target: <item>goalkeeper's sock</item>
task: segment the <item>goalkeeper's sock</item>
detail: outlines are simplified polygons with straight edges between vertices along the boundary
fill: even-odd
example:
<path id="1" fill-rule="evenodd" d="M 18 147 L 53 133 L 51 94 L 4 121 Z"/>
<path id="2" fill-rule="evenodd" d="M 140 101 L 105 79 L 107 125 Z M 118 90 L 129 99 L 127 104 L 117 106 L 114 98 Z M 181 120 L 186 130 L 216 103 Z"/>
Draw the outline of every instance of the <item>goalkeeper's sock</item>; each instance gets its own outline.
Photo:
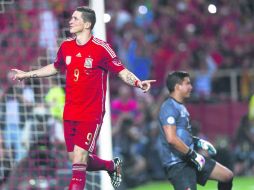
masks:
<path id="1" fill-rule="evenodd" d="M 87 171 L 94 171 L 105 170 L 110 172 L 114 171 L 114 163 L 111 159 L 110 161 L 104 160 L 98 157 L 97 155 L 93 154 L 89 154 L 88 162 Z"/>
<path id="2" fill-rule="evenodd" d="M 84 190 L 86 181 L 86 170 L 87 166 L 88 165 L 84 164 L 78 163 L 80 164 L 73 164 L 72 169 L 72 178 L 69 186 L 69 190 Z"/>
<path id="3" fill-rule="evenodd" d="M 232 181 L 234 180 L 231 180 L 227 182 L 218 182 L 218 190 L 231 190 L 233 185 Z"/>

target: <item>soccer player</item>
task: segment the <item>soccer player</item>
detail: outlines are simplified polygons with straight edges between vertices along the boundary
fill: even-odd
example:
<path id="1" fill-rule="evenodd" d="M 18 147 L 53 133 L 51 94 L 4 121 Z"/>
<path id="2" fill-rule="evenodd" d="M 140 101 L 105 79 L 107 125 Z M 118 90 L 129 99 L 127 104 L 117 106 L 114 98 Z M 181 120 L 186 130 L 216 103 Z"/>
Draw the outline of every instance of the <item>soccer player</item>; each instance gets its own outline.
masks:
<path id="1" fill-rule="evenodd" d="M 163 103 L 160 108 L 159 115 L 159 120 L 161 125 L 160 132 L 160 140 L 162 147 L 159 151 L 162 162 L 166 172 L 167 177 L 174 187 L 175 190 L 197 190 L 197 183 L 201 185 L 205 185 L 208 179 L 217 180 L 219 190 L 232 190 L 233 173 L 227 168 L 210 158 L 201 155 L 194 150 L 194 145 L 206 151 L 211 154 L 216 154 L 216 150 L 211 143 L 202 139 L 192 136 L 191 127 L 189 119 L 189 114 L 184 104 L 184 100 L 189 97 L 192 89 L 189 73 L 181 71 L 171 72 L 167 77 L 166 84 L 169 91 L 169 96 Z"/>
<path id="2" fill-rule="evenodd" d="M 69 22 L 70 32 L 74 37 L 66 40 L 62 43 L 59 49 L 54 63 L 33 71 L 26 72 L 16 69 L 12 69 L 15 73 L 13 79 L 20 80 L 30 78 L 45 77 L 55 75 L 60 71 L 66 73 L 66 97 L 63 117 L 64 121 L 64 132 L 67 150 L 73 155 L 72 179 L 69 186 L 69 190 L 83 190 L 85 186 L 86 176 L 86 171 L 107 170 L 110 176 L 112 185 L 116 188 L 120 185 L 121 179 L 121 160 L 118 158 L 108 161 L 101 159 L 93 153 L 95 149 L 96 143 L 101 127 L 105 111 L 105 99 L 107 87 L 107 81 L 108 71 L 116 74 L 126 83 L 132 86 L 140 88 L 145 92 L 149 90 L 152 82 L 156 80 L 148 80 L 140 81 L 135 75 L 125 68 L 112 49 L 109 44 L 92 36 L 92 30 L 96 21 L 95 11 L 85 6 L 77 8 L 73 13 Z"/>

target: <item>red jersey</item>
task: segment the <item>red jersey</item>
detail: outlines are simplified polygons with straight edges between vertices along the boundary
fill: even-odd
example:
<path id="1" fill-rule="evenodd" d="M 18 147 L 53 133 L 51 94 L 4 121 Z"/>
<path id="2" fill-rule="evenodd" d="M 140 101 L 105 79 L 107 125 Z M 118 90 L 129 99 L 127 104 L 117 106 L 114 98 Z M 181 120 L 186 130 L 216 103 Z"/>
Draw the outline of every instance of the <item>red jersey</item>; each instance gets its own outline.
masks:
<path id="1" fill-rule="evenodd" d="M 57 57 L 54 63 L 55 68 L 66 73 L 66 96 L 63 116 L 64 120 L 83 121 L 102 121 L 105 111 L 105 99 L 107 87 L 107 79 L 108 71 L 117 74 L 125 68 L 112 49 L 109 44 L 92 36 L 90 40 L 84 45 L 79 45 L 76 43 L 76 39 L 69 39 L 63 42 L 58 50 Z"/>

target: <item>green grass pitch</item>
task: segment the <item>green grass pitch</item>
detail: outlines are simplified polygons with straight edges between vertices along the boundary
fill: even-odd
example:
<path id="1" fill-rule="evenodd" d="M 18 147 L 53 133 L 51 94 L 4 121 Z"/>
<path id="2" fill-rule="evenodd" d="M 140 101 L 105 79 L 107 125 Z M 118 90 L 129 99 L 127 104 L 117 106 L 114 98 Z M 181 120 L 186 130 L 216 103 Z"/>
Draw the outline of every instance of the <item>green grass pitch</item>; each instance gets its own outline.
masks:
<path id="1" fill-rule="evenodd" d="M 233 183 L 233 190 L 254 190 L 254 176 L 249 176 L 251 177 L 235 177 Z M 169 184 L 170 183 L 166 181 L 164 182 L 151 182 L 143 185 L 136 188 L 130 189 L 128 190 L 173 190 L 173 187 Z M 217 182 L 213 181 L 208 181 L 208 183 L 203 187 L 198 185 L 198 190 L 217 190 Z"/>

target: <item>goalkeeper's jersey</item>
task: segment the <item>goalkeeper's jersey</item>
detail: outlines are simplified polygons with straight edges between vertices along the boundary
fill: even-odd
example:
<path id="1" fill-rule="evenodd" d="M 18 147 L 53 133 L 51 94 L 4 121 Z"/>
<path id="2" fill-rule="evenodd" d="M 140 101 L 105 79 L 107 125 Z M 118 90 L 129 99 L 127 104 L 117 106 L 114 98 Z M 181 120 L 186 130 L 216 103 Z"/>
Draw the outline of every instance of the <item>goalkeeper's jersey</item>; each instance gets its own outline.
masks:
<path id="1" fill-rule="evenodd" d="M 125 68 L 108 43 L 105 42 L 94 37 L 92 37 L 85 45 L 79 45 L 76 43 L 76 39 L 69 39 L 63 42 L 58 50 L 57 57 L 54 63 L 55 68 L 66 73 L 66 94 L 64 112 L 63 116 L 64 120 L 81 121 L 95 121 L 99 123 L 103 118 L 105 111 L 105 104 L 107 85 L 107 81 L 108 71 L 117 74 Z"/>
<path id="2" fill-rule="evenodd" d="M 176 132 L 178 137 L 188 146 L 192 148 L 194 147 L 193 143 L 191 131 L 191 126 L 189 120 L 189 113 L 186 108 L 183 104 L 178 102 L 174 99 L 170 97 L 162 104 L 160 109 L 159 116 L 159 121 L 161 126 L 160 129 L 160 135 L 159 140 L 161 144 L 161 148 L 159 150 L 161 161 L 162 159 L 163 166 L 167 167 L 183 161 L 183 155 L 168 143 L 163 129 L 163 126 L 176 126 Z"/>

